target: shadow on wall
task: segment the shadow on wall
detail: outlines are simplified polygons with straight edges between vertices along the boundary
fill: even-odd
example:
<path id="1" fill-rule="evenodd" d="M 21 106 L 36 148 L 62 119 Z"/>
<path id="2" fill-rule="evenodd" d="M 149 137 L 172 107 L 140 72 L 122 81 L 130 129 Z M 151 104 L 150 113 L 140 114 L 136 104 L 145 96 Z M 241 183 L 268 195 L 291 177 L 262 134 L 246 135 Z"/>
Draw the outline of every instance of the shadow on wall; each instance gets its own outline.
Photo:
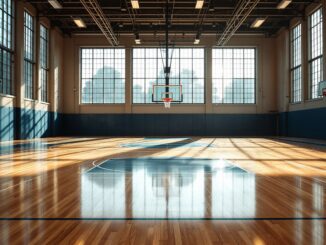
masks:
<path id="1" fill-rule="evenodd" d="M 52 112 L 38 110 L 28 109 L 17 109 L 20 110 L 20 114 L 19 121 L 21 126 L 20 129 L 20 133 L 18 138 L 23 139 L 28 139 L 46 137 L 53 136 L 54 134 L 54 128 L 52 123 L 55 119 L 55 114 Z M 19 124 L 17 126 L 19 129 Z"/>
<path id="2" fill-rule="evenodd" d="M 28 139 L 46 137 L 52 136 L 60 134 L 60 114 L 46 111 L 27 109 L 15 108 L 13 107 L 5 106 L 0 108 L 0 141 L 7 141 L 17 139 Z"/>
<path id="3" fill-rule="evenodd" d="M 0 141 L 6 141 L 13 140 L 14 138 L 14 109 L 13 107 L 3 106 L 5 107 L 0 107 Z"/>

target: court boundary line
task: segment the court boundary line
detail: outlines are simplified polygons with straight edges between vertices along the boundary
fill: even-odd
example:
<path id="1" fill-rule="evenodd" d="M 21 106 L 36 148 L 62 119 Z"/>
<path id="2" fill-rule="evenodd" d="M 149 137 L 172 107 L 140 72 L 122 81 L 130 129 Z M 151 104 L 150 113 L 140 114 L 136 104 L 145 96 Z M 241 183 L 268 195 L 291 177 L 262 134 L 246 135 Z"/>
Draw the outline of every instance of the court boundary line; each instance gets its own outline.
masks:
<path id="1" fill-rule="evenodd" d="M 266 217 L 258 218 L 260 217 L 254 218 L 64 218 L 60 217 L 56 218 L 28 217 L 15 218 L 5 217 L 1 217 L 0 221 L 285 221 L 308 220 L 326 220 L 326 217 Z"/>
<path id="2" fill-rule="evenodd" d="M 227 159 L 206 158 L 193 158 L 187 157 L 183 158 L 177 157 L 178 158 L 172 157 L 157 157 L 159 158 L 151 157 L 138 157 L 140 158 L 135 157 L 127 158 L 124 157 L 120 158 L 111 158 L 103 160 L 96 160 L 92 161 L 92 165 L 89 169 L 82 172 L 82 174 L 105 174 L 103 173 L 94 172 L 96 173 L 89 173 L 94 169 L 99 168 L 109 172 L 110 171 L 114 173 L 116 172 L 121 173 L 127 173 L 129 172 L 115 170 L 111 169 L 107 169 L 100 166 L 108 161 L 113 160 L 122 160 L 139 159 L 139 160 L 143 159 L 148 160 L 146 159 L 155 160 L 174 160 L 178 159 L 183 160 L 208 160 L 206 161 L 213 160 L 223 160 L 229 162 L 229 165 L 234 166 L 242 170 L 246 173 L 249 174 L 254 174 L 235 163 Z M 97 164 L 95 164 L 99 161 L 101 161 Z M 211 173 L 215 173 L 213 172 L 208 172 Z"/>

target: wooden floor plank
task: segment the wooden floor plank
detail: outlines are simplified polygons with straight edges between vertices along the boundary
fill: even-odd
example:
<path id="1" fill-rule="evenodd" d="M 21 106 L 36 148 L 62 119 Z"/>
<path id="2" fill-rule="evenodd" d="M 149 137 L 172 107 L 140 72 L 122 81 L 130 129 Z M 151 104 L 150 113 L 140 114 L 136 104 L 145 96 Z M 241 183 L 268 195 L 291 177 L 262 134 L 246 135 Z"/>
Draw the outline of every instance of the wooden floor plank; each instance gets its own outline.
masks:
<path id="1" fill-rule="evenodd" d="M 226 138 L 152 139 L 152 141 L 164 145 L 182 142 L 204 144 L 199 147 L 164 147 L 160 148 L 122 147 L 127 143 L 150 142 L 147 138 L 68 138 L 63 137 L 11 142 L 6 144 L 17 146 L 10 151 L 1 151 L 0 160 L 0 244 L 195 244 L 325 244 L 326 228 L 325 200 L 326 196 L 326 151 L 325 142 L 301 139 L 243 138 Z M 138 158 L 168 158 L 223 159 L 249 172 L 245 174 L 220 174 L 216 172 L 198 172 L 187 174 L 175 171 L 163 173 L 130 171 L 109 175 L 90 175 L 85 172 L 106 159 L 119 158 Z M 31 144 L 30 148 L 19 149 L 19 144 Z"/>

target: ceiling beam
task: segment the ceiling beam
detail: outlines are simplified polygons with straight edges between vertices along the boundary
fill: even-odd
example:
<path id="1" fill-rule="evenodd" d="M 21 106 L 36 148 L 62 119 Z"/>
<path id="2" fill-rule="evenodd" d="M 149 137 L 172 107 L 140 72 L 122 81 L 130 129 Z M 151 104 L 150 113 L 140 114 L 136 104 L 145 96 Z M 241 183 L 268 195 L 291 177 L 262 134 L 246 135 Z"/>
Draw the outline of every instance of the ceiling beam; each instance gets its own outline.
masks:
<path id="1" fill-rule="evenodd" d="M 93 20 L 97 25 L 111 45 L 115 46 L 119 45 L 118 39 L 117 39 L 109 21 L 108 20 L 107 16 L 105 16 L 97 0 L 80 0 L 80 1 Z"/>
<path id="2" fill-rule="evenodd" d="M 245 21 L 246 19 L 254 9 L 256 7 L 260 0 L 240 0 L 235 9 L 233 17 L 231 18 L 226 27 L 220 38 L 218 39 L 217 44 L 218 46 L 222 46 L 226 44 L 239 28 Z"/>

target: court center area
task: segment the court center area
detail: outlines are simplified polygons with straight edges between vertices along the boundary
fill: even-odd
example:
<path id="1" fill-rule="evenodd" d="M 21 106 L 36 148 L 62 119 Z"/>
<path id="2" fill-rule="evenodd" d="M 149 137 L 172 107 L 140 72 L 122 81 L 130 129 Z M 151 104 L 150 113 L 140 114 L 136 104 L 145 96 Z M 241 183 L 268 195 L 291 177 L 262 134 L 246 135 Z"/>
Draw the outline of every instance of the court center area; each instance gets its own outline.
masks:
<path id="1" fill-rule="evenodd" d="M 326 232 L 325 200 L 326 174 L 326 93 L 324 52 L 325 22 L 325 1 L 229 1 L 125 0 L 99 1 L 72 0 L 26 1 L 3 0 L 0 6 L 0 244 L 240 244 L 325 244 Z"/>

